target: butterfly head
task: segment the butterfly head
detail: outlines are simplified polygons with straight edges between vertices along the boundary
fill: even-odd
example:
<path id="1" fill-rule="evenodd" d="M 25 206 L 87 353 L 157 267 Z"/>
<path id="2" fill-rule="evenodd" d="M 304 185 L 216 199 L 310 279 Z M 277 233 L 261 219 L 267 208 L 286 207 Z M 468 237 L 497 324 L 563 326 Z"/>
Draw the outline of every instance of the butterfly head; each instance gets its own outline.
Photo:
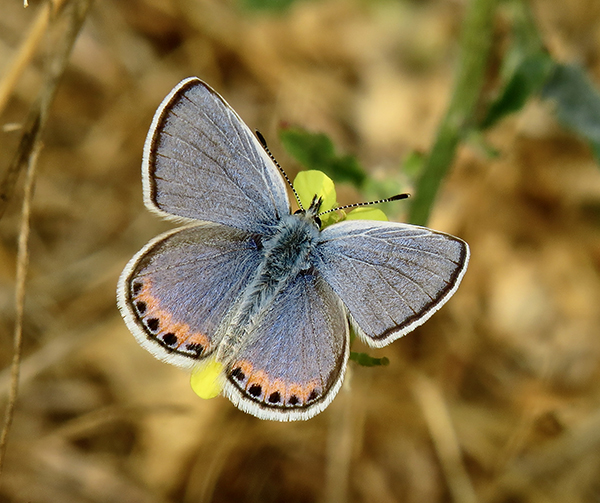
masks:
<path id="1" fill-rule="evenodd" d="M 322 223 L 319 215 L 321 206 L 323 201 L 322 197 L 315 195 L 308 209 L 301 209 L 297 210 L 294 214 L 300 216 L 300 217 L 313 222 L 313 223 L 320 231 Z"/>

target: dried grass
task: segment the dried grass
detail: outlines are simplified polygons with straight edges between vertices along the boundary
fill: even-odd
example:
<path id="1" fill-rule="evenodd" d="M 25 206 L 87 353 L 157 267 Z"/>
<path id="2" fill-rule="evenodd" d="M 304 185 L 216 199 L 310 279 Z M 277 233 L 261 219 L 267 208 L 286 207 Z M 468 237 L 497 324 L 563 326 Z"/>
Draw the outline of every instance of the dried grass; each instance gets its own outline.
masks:
<path id="1" fill-rule="evenodd" d="M 240 412 L 223 398 L 203 402 L 191 392 L 186 374 L 157 361 L 136 345 L 115 308 L 115 280 L 128 259 L 149 239 L 169 227 L 143 209 L 139 166 L 144 137 L 157 104 L 180 78 L 197 74 L 223 94 L 249 124 L 261 130 L 288 173 L 297 169 L 276 142 L 277 125 L 283 121 L 328 133 L 342 149 L 356 154 L 376 177 L 397 176 L 400 160 L 412 149 L 428 150 L 451 93 L 461 10 L 451 2 L 317 0 L 298 2 L 286 16 L 239 12 L 233 0 L 109 0 L 93 4 L 66 66 L 43 126 L 29 241 L 30 257 L 25 296 L 21 382 L 0 488 L 1 501 L 54 502 L 344 501 L 371 502 L 586 502 L 600 500 L 600 232 L 599 228 L 600 174 L 586 146 L 556 126 L 546 105 L 535 102 L 491 131 L 487 138 L 502 154 L 491 160 L 471 147 L 462 147 L 433 214 L 430 226 L 465 237 L 472 247 L 472 264 L 455 298 L 429 322 L 401 341 L 373 353 L 390 357 L 389 368 L 352 368 L 347 384 L 327 412 L 304 424 L 265 423 Z M 48 92 L 47 64 L 69 26 L 39 35 L 44 2 L 0 0 L 0 87 L 7 98 L 1 115 L 0 176 L 10 171 L 38 96 Z M 534 4 L 537 22 L 554 55 L 584 64 L 600 84 L 600 14 L 596 0 L 547 1 Z M 7 398 L 16 314 L 14 296 L 24 177 L 19 175 L 0 223 L 0 334 L 0 397 Z M 345 188 L 339 202 L 353 202 L 361 196 Z M 58 12 L 79 3 L 70 0 Z"/>

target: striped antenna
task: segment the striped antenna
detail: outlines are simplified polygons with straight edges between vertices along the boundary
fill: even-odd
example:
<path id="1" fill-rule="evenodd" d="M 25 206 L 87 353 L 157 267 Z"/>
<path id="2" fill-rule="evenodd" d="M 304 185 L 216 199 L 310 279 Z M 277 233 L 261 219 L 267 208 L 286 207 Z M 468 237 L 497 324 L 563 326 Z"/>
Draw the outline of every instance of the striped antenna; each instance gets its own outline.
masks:
<path id="1" fill-rule="evenodd" d="M 268 148 L 266 141 L 262 134 L 257 130 L 255 130 L 255 134 L 257 138 L 268 155 L 278 168 L 280 172 L 283 176 L 287 182 L 293 192 L 298 204 L 300 209 L 304 210 L 303 206 L 297 193 L 292 183 L 287 175 Z"/>
<path id="2" fill-rule="evenodd" d="M 409 198 L 410 194 L 406 193 L 402 193 L 391 197 L 374 201 L 357 203 L 347 205 L 335 208 L 320 213 L 316 216 L 320 216 L 331 212 L 353 208 L 368 206 L 383 203 L 405 199 Z"/>

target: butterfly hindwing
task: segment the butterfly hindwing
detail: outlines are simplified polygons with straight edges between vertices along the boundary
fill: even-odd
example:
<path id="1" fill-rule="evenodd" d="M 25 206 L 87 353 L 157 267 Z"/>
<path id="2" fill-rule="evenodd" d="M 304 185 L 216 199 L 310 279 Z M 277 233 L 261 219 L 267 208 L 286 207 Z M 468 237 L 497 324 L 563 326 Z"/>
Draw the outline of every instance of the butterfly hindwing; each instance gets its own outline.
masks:
<path id="1" fill-rule="evenodd" d="M 339 223 L 326 228 L 321 235 L 321 240 L 314 255 L 316 267 L 343 302 L 359 335 L 366 343 L 376 347 L 381 347 L 404 335 L 423 323 L 445 303 L 456 290 L 466 270 L 469 257 L 469 248 L 465 242 L 452 236 L 421 227 L 401 223 L 353 220 Z"/>
<path id="2" fill-rule="evenodd" d="M 277 168 L 251 131 L 230 106 L 209 86 L 197 78 L 193 77 L 180 82 L 163 101 L 155 115 L 144 146 L 143 170 L 144 199 L 148 208 L 164 216 L 215 222 L 252 232 L 259 232 L 273 225 L 284 214 L 289 213 L 289 204 L 283 180 Z"/>
<path id="3" fill-rule="evenodd" d="M 218 346 L 217 329 L 242 292 L 259 263 L 261 258 L 255 242 L 249 233 L 217 224 L 205 223 L 199 225 L 181 228 L 161 235 L 146 245 L 130 262 L 121 275 L 118 287 L 118 305 L 127 324 L 139 343 L 158 358 L 181 367 L 192 368 L 197 362 L 212 353 Z"/>
<path id="4" fill-rule="evenodd" d="M 324 409 L 333 399 L 342 383 L 349 352 L 349 331 L 347 317 L 339 299 L 328 284 L 318 275 L 307 272 L 299 275 L 275 296 L 271 304 L 260 313 L 228 366 L 225 393 L 239 408 L 263 419 L 288 420 L 308 419 Z"/>

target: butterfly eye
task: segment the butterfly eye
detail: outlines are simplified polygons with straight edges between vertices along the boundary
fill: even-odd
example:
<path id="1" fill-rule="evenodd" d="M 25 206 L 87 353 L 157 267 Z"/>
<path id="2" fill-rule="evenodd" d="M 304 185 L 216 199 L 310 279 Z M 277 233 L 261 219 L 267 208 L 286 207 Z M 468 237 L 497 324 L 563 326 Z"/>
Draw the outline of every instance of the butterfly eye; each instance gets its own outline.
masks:
<path id="1" fill-rule="evenodd" d="M 299 209 L 295 211 L 294 214 L 294 215 L 301 214 L 305 213 L 305 210 Z"/>
<path id="2" fill-rule="evenodd" d="M 314 219 L 314 221 L 318 229 L 321 229 L 321 225 L 322 223 L 321 219 L 317 216 L 315 216 Z"/>
<path id="3" fill-rule="evenodd" d="M 259 251 L 263 249 L 263 246 L 262 239 L 260 235 L 256 235 L 252 236 L 252 241 L 257 251 L 258 250 Z"/>

